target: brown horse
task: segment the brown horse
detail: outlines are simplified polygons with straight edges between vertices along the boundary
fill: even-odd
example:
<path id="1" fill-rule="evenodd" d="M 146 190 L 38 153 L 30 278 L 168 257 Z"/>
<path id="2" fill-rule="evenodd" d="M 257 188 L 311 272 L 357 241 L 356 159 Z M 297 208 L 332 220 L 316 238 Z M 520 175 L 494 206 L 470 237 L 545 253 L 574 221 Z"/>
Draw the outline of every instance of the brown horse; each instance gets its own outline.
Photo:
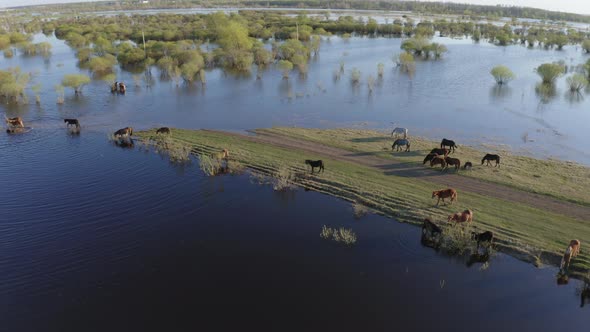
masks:
<path id="1" fill-rule="evenodd" d="M 229 153 L 228 149 L 224 149 L 220 152 L 219 152 L 212 154 L 212 157 L 215 159 L 226 159 L 226 161 L 229 157 Z"/>
<path id="2" fill-rule="evenodd" d="M 464 210 L 463 212 L 459 212 L 448 216 L 448 222 L 452 222 L 454 221 L 459 223 L 466 222 L 472 222 L 473 218 L 473 212 L 470 210 Z"/>
<path id="3" fill-rule="evenodd" d="M 119 82 L 118 86 L 119 90 L 118 88 L 119 93 L 124 94 L 125 94 L 126 90 L 126 86 L 123 82 Z"/>
<path id="4" fill-rule="evenodd" d="M 458 170 L 460 169 L 461 163 L 459 159 L 457 158 L 445 157 L 445 161 L 447 164 L 445 168 L 448 168 L 450 164 L 451 165 L 455 166 L 455 169 Z"/>
<path id="5" fill-rule="evenodd" d="M 432 167 L 436 165 L 440 164 L 443 169 L 446 167 L 446 162 L 444 157 L 442 156 L 436 155 L 430 162 L 430 166 Z"/>
<path id="6" fill-rule="evenodd" d="M 576 239 L 577 240 L 571 240 L 563 255 L 562 260 L 560 266 L 560 270 L 567 269 L 569 268 L 569 265 L 572 258 L 576 257 L 579 253 L 581 245 L 580 241 Z"/>
<path id="7" fill-rule="evenodd" d="M 158 129 L 157 128 L 156 134 L 170 134 L 171 132 L 170 128 L 166 127 L 162 127 Z"/>
<path id="8" fill-rule="evenodd" d="M 133 128 L 131 127 L 126 127 L 116 131 L 114 134 L 115 137 L 132 136 L 133 134 Z"/>
<path id="9" fill-rule="evenodd" d="M 431 150 L 430 153 L 437 153 L 435 154 L 441 155 L 446 157 L 450 152 L 450 150 L 445 148 L 435 148 Z"/>
<path id="10" fill-rule="evenodd" d="M 10 127 L 17 127 L 24 128 L 24 123 L 21 117 L 19 117 L 9 118 L 5 117 L 6 124 Z"/>
<path id="11" fill-rule="evenodd" d="M 423 161 L 423 165 L 432 160 L 433 158 L 438 156 L 439 155 L 435 153 L 431 153 L 429 154 L 425 157 Z"/>
<path id="12" fill-rule="evenodd" d="M 451 188 L 435 191 L 432 192 L 432 198 L 438 197 L 437 203 L 436 205 L 438 206 L 441 199 L 442 199 L 446 206 L 445 199 L 446 198 L 450 198 L 451 203 L 452 205 L 452 202 L 457 200 L 458 195 L 456 190 Z"/>

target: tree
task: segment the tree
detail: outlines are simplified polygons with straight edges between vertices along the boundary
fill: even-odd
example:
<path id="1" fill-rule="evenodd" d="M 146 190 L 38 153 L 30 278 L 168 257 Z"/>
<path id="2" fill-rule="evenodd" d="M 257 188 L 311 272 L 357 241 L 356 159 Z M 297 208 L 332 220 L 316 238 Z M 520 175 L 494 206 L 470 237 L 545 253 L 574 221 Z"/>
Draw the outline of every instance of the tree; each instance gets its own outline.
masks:
<path id="1" fill-rule="evenodd" d="M 117 62 L 116 58 L 110 54 L 106 54 L 101 57 L 95 57 L 91 58 L 88 64 L 91 71 L 96 74 L 105 74 L 109 73 L 113 71 L 113 67 Z"/>
<path id="2" fill-rule="evenodd" d="M 494 78 L 499 85 L 507 84 L 507 83 L 515 78 L 515 75 L 508 67 L 501 65 L 493 68 L 490 73 Z"/>
<path id="3" fill-rule="evenodd" d="M 581 74 L 576 73 L 571 76 L 566 78 L 566 81 L 569 88 L 570 92 L 574 93 L 575 92 L 579 92 L 588 86 L 588 80 Z"/>
<path id="4" fill-rule="evenodd" d="M 448 52 L 448 50 L 446 46 L 442 44 L 436 43 L 432 43 L 429 47 L 429 49 L 434 55 L 437 59 L 441 57 L 444 53 Z"/>
<path id="5" fill-rule="evenodd" d="M 590 39 L 587 39 L 582 42 L 582 48 L 586 53 L 590 53 Z"/>
<path id="6" fill-rule="evenodd" d="M 556 79 L 564 73 L 565 69 L 562 65 L 554 63 L 547 63 L 539 66 L 536 70 L 537 73 L 542 79 L 543 84 L 553 84 Z"/>
<path id="7" fill-rule="evenodd" d="M 201 68 L 197 64 L 193 62 L 189 62 L 184 64 L 180 66 L 181 75 L 184 81 L 188 83 L 191 83 L 195 78 L 196 74 L 200 72 Z"/>
<path id="8" fill-rule="evenodd" d="M 77 94 L 81 93 L 82 88 L 91 81 L 89 76 L 82 74 L 68 74 L 70 75 L 65 75 L 63 79 L 62 80 L 62 85 L 66 87 L 69 87 L 74 89 L 75 94 Z"/>
<path id="9" fill-rule="evenodd" d="M 284 79 L 288 79 L 289 77 L 289 72 L 293 69 L 293 65 L 290 61 L 286 60 L 280 60 L 278 63 L 278 68 L 282 70 L 283 78 Z"/>
<path id="10" fill-rule="evenodd" d="M 413 37 L 415 38 L 410 38 L 405 40 L 401 45 L 401 49 L 402 49 L 407 52 L 412 52 L 417 55 L 422 55 L 424 51 L 427 51 L 430 45 L 430 43 L 427 38 L 423 37 Z"/>

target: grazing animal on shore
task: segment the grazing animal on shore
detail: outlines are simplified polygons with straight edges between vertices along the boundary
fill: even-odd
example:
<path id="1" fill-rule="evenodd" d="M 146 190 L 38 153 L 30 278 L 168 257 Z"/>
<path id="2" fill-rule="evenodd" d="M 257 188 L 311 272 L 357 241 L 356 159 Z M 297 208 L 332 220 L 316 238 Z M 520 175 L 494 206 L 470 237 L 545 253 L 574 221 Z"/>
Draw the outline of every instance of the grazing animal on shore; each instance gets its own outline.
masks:
<path id="1" fill-rule="evenodd" d="M 169 134 L 171 133 L 170 128 L 166 127 L 162 127 L 158 129 L 157 128 L 156 134 Z"/>
<path id="2" fill-rule="evenodd" d="M 445 160 L 446 164 L 447 164 L 445 168 L 448 168 L 450 164 L 451 165 L 455 166 L 455 169 L 458 170 L 460 169 L 461 164 L 460 160 L 456 158 L 446 157 Z"/>
<path id="3" fill-rule="evenodd" d="M 425 157 L 423 161 L 423 165 L 430 161 L 434 158 L 440 155 L 436 154 L 437 153 L 431 153 L 429 154 Z"/>
<path id="4" fill-rule="evenodd" d="M 469 168 L 470 169 L 473 167 L 472 163 L 468 161 L 468 162 L 465 163 L 463 167 L 464 171 L 465 170 Z"/>
<path id="5" fill-rule="evenodd" d="M 115 137 L 132 136 L 133 134 L 133 128 L 131 127 L 126 127 L 116 131 L 114 134 Z"/>
<path id="6" fill-rule="evenodd" d="M 495 167 L 500 165 L 500 156 L 495 154 L 486 154 L 483 158 L 481 164 L 483 165 L 487 160 L 487 166 L 489 166 L 491 165 L 490 161 L 494 161 L 496 162 Z"/>
<path id="7" fill-rule="evenodd" d="M 229 157 L 229 151 L 228 149 L 224 149 L 220 152 L 215 153 L 211 156 L 215 159 L 223 159 L 227 160 Z"/>
<path id="8" fill-rule="evenodd" d="M 430 162 L 430 166 L 432 167 L 436 165 L 440 164 L 443 169 L 446 167 L 446 162 L 444 157 L 436 155 Z"/>
<path id="9" fill-rule="evenodd" d="M 431 150 L 430 153 L 435 153 L 437 154 L 445 157 L 448 156 L 449 152 L 449 150 L 445 148 L 435 148 Z"/>
<path id="10" fill-rule="evenodd" d="M 5 120 L 7 125 L 10 127 L 17 127 L 24 128 L 24 123 L 21 117 L 7 118 L 5 115 Z"/>
<path id="11" fill-rule="evenodd" d="M 311 167 L 311 172 L 312 174 L 314 172 L 314 168 L 318 167 L 319 169 L 318 174 L 321 170 L 321 172 L 324 172 L 324 164 L 322 160 L 313 161 L 311 160 L 305 160 L 305 164 L 310 165 Z"/>
<path id="12" fill-rule="evenodd" d="M 409 152 L 410 150 L 410 141 L 407 139 L 396 139 L 393 144 L 392 146 L 392 150 L 396 149 L 397 147 L 397 151 L 401 151 L 402 147 L 402 146 L 406 146 L 405 152 Z"/>
<path id="13" fill-rule="evenodd" d="M 441 149 L 445 147 L 449 147 L 450 151 L 454 153 L 455 150 L 457 146 L 453 140 L 449 140 L 445 138 L 443 138 L 441 142 L 440 147 Z"/>
<path id="14" fill-rule="evenodd" d="M 447 188 L 449 189 L 445 189 L 432 192 L 432 198 L 438 197 L 437 203 L 436 205 L 438 206 L 441 199 L 442 199 L 445 204 L 445 198 L 450 198 L 451 204 L 458 199 L 458 195 L 456 190 L 451 188 Z"/>
<path id="15" fill-rule="evenodd" d="M 482 233 L 478 233 L 472 232 L 472 239 L 476 241 L 477 241 L 477 249 L 479 249 L 480 243 L 483 243 L 488 242 L 492 244 L 494 237 L 494 233 L 490 231 L 486 231 Z"/>
<path id="16" fill-rule="evenodd" d="M 569 265 L 572 258 L 576 257 L 579 253 L 581 245 L 580 241 L 576 239 L 577 240 L 571 240 L 563 255 L 560 266 L 560 270 L 567 269 L 569 268 Z"/>
<path id="17" fill-rule="evenodd" d="M 473 212 L 470 210 L 464 210 L 463 212 L 459 212 L 448 216 L 448 222 L 456 222 L 460 223 L 465 222 L 472 222 L 473 220 Z"/>
<path id="18" fill-rule="evenodd" d="M 394 133 L 396 137 L 399 135 L 403 135 L 404 140 L 408 135 L 408 129 L 406 128 L 397 127 L 395 128 L 394 128 L 391 134 L 391 136 L 394 136 Z"/>
<path id="19" fill-rule="evenodd" d="M 66 126 L 69 127 L 70 125 L 74 125 L 76 128 L 80 128 L 80 125 L 78 120 L 76 119 L 64 119 L 64 123 L 66 123 Z"/>

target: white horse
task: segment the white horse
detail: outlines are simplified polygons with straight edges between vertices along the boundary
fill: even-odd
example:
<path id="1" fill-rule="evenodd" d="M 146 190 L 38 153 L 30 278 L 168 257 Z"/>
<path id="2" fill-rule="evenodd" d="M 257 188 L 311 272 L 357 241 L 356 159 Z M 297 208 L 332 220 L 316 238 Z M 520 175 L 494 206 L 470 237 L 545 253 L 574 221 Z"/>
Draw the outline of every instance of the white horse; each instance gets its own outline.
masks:
<path id="1" fill-rule="evenodd" d="M 406 128 L 405 128 L 398 127 L 394 128 L 391 134 L 391 136 L 394 136 L 394 133 L 396 138 L 399 135 L 403 135 L 404 140 L 406 138 L 407 138 L 408 133 L 408 129 Z"/>

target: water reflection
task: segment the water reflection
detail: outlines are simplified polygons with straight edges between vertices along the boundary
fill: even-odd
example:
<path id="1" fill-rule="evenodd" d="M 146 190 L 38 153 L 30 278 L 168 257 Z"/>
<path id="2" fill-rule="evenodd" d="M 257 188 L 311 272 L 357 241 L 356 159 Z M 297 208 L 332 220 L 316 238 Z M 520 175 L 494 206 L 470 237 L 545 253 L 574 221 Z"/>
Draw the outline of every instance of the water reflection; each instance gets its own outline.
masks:
<path id="1" fill-rule="evenodd" d="M 557 96 L 557 89 L 555 85 L 554 84 L 538 83 L 535 87 L 535 91 L 537 95 L 540 99 L 540 102 L 544 104 L 548 104 L 553 98 Z"/>
<path id="2" fill-rule="evenodd" d="M 575 92 L 569 91 L 567 91 L 564 96 L 565 96 L 565 99 L 571 104 L 575 104 L 584 101 L 584 96 L 581 92 L 573 91 Z"/>
<path id="3" fill-rule="evenodd" d="M 510 97 L 512 96 L 512 89 L 508 86 L 504 84 L 500 85 L 501 84 L 495 84 L 490 90 L 490 96 L 494 99 L 500 99 Z"/>

